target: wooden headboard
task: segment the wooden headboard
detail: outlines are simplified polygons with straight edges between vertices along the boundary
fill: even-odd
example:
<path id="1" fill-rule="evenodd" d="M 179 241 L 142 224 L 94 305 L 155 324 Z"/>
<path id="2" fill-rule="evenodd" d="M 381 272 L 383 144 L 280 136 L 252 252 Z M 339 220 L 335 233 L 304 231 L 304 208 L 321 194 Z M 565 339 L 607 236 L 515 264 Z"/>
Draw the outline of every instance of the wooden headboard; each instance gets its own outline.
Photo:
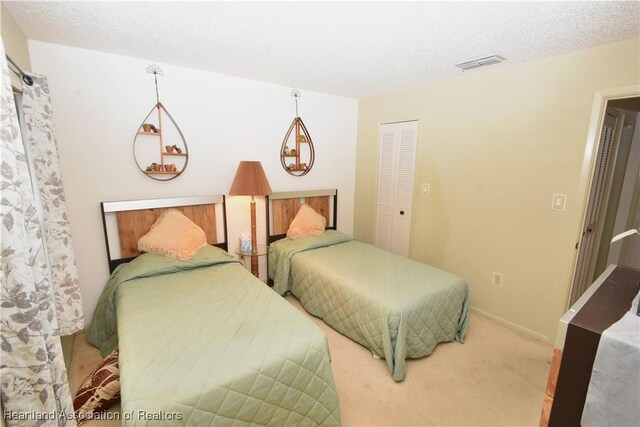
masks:
<path id="1" fill-rule="evenodd" d="M 274 193 L 267 197 L 266 204 L 267 226 L 268 244 L 272 243 L 285 237 L 288 229 L 299 209 L 301 205 L 305 203 L 312 207 L 315 211 L 324 216 L 327 220 L 327 225 L 326 229 L 336 229 L 337 207 L 337 189 L 331 189 L 329 190 L 315 190 Z"/>
<path id="2" fill-rule="evenodd" d="M 148 232 L 159 216 L 166 210 L 171 208 L 179 210 L 201 228 L 205 233 L 208 243 L 228 250 L 226 224 L 225 195 L 177 198 L 110 202 L 101 202 L 102 218 L 110 272 L 119 264 L 130 261 L 140 254 L 137 248 L 138 239 Z M 120 254 L 120 258 L 112 259 L 107 220 L 107 214 L 115 214 Z M 217 225 L 223 226 L 220 234 Z M 217 220 L 221 213 L 223 222 Z M 222 209 L 216 209 L 216 205 L 220 205 Z"/>

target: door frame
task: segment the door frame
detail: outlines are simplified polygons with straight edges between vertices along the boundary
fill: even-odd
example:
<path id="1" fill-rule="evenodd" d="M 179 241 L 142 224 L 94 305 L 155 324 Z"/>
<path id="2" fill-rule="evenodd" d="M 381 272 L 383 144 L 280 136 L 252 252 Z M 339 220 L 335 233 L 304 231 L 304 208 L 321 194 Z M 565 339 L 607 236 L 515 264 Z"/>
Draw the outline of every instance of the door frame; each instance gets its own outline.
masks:
<path id="1" fill-rule="evenodd" d="M 590 194 L 592 189 L 593 181 L 601 134 L 607 105 L 609 101 L 640 96 L 640 84 L 622 87 L 596 91 L 593 102 L 586 143 L 576 195 L 576 203 L 580 209 L 579 226 L 577 230 L 576 240 L 577 244 L 573 259 L 569 285 L 566 292 L 564 306 L 565 310 L 569 308 L 569 302 L 576 286 L 578 261 L 581 248 L 582 233 L 586 224 Z"/>

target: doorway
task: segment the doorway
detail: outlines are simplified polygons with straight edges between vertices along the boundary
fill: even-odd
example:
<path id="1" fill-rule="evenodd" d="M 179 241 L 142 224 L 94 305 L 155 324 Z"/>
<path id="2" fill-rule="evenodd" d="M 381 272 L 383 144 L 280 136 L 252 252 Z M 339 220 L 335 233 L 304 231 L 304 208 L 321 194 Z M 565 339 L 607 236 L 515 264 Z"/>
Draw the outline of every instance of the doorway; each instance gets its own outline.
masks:
<path id="1" fill-rule="evenodd" d="M 607 100 L 600 127 L 600 133 L 593 151 L 595 156 L 581 236 L 576 245 L 578 252 L 568 306 L 572 305 L 604 270 L 611 264 L 640 268 L 640 243 L 634 237 L 611 243 L 612 237 L 631 228 L 638 228 L 640 220 L 640 96 Z"/>

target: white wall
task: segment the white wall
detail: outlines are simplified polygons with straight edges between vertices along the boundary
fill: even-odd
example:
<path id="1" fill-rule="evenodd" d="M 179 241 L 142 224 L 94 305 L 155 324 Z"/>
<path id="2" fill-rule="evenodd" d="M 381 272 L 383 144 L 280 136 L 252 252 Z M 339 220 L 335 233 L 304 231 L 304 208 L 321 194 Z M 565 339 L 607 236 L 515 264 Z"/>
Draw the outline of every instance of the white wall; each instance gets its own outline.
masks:
<path id="1" fill-rule="evenodd" d="M 30 71 L 31 67 L 28 48 L 28 42 L 21 29 L 15 22 L 3 3 L 0 6 L 0 31 L 5 52 L 23 71 Z M 11 82 L 14 87 L 20 88 L 22 84 L 20 79 L 14 72 L 9 72 Z"/>
<path id="2" fill-rule="evenodd" d="M 494 319 L 549 342 L 553 342 L 559 319 L 564 313 L 582 210 L 577 198 L 582 190 L 580 180 L 594 97 L 597 91 L 634 85 L 640 82 L 640 40 L 636 39 L 534 61 L 462 73 L 460 77 L 362 100 L 359 104 L 359 115 L 354 233 L 359 240 L 372 242 L 375 228 L 376 192 L 379 124 L 416 119 L 420 121 L 415 191 L 419 194 L 421 183 L 430 183 L 430 195 L 415 197 L 412 215 L 413 221 L 410 257 L 456 274 L 469 282 L 472 307 Z M 567 194 L 566 211 L 551 210 L 553 193 Z M 502 288 L 491 285 L 493 271 L 505 274 Z"/>
<path id="3" fill-rule="evenodd" d="M 291 88 L 232 77 L 172 65 L 160 64 L 165 76 L 159 77 L 160 99 L 181 128 L 189 148 L 189 165 L 181 176 L 169 182 L 154 181 L 140 172 L 133 159 L 132 144 L 137 129 L 155 102 L 153 76 L 144 72 L 151 61 L 33 41 L 29 41 L 33 72 L 47 76 L 51 93 L 59 153 L 87 323 L 89 323 L 98 298 L 108 277 L 106 254 L 99 207 L 101 201 L 173 197 L 227 193 L 240 160 L 260 160 L 274 191 L 333 188 L 339 189 L 338 229 L 352 234 L 356 131 L 358 109 L 357 100 L 301 90 L 300 113 L 314 141 L 316 158 L 313 170 L 305 177 L 294 177 L 286 173 L 280 165 L 279 152 L 283 138 L 295 114 Z M 245 197 L 227 198 L 230 252 L 236 249 L 239 233 L 249 229 L 249 199 Z M 259 239 L 264 240 L 264 204 L 261 200 L 257 207 Z"/>

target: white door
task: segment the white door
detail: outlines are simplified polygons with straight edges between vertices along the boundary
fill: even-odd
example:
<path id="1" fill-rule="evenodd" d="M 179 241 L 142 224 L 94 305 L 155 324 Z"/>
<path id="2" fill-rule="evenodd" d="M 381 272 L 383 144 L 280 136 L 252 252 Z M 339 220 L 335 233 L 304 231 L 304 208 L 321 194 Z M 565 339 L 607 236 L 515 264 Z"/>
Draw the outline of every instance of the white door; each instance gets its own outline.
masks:
<path id="1" fill-rule="evenodd" d="M 597 243 L 599 239 L 599 225 L 602 220 L 603 203 L 606 209 L 607 192 L 612 166 L 612 158 L 615 152 L 615 133 L 618 122 L 617 111 L 608 109 L 604 119 L 599 145 L 587 210 L 587 214 L 581 239 L 575 247 L 579 249 L 576 270 L 572 287 L 569 306 L 573 304 L 586 290 L 590 286 L 594 279 L 595 264 L 597 256 Z"/>
<path id="2" fill-rule="evenodd" d="M 380 125 L 380 147 L 376 226 L 376 235 L 375 242 L 376 246 L 403 256 L 408 256 L 409 252 L 414 185 L 415 159 L 417 143 L 418 121 L 405 122 Z"/>

